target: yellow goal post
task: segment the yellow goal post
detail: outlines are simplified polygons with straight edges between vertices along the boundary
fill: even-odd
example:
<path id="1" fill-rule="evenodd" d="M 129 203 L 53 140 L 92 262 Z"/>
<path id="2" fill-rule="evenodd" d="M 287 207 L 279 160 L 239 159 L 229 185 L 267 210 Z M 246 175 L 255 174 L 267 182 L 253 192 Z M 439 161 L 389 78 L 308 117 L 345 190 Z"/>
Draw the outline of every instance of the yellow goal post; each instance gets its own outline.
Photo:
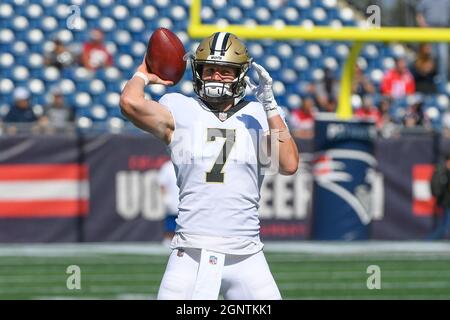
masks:
<path id="1" fill-rule="evenodd" d="M 239 37 L 245 39 L 297 40 L 313 40 L 317 41 L 321 40 L 334 41 L 353 41 L 353 45 L 347 58 L 341 75 L 340 88 L 337 110 L 337 116 L 341 119 L 348 119 L 352 117 L 351 96 L 351 87 L 354 73 L 354 69 L 359 53 L 365 42 L 450 42 L 450 28 L 426 28 L 404 27 L 327 27 L 317 26 L 309 27 L 288 25 L 279 27 L 268 25 L 251 26 L 237 25 L 230 25 L 222 26 L 211 24 L 203 24 L 201 20 L 201 0 L 191 0 L 190 17 L 188 29 L 188 33 L 191 38 L 203 38 L 208 36 L 217 31 L 226 31 L 235 34 Z"/>

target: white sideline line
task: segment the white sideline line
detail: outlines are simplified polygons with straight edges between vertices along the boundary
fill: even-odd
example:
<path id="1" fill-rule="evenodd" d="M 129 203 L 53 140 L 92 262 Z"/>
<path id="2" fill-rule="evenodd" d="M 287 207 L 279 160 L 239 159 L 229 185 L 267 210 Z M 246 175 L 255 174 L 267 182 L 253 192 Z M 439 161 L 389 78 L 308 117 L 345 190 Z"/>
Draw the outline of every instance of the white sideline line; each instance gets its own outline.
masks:
<path id="1" fill-rule="evenodd" d="M 415 242 L 375 241 L 353 242 L 320 242 L 300 241 L 294 242 L 265 242 L 265 252 L 278 253 L 296 253 L 336 255 L 349 254 L 397 253 L 431 253 L 450 254 L 450 242 Z M 82 255 L 89 256 L 103 254 L 123 254 L 146 255 L 169 255 L 170 249 L 164 245 L 154 242 L 142 242 L 138 243 L 82 243 L 60 244 L 4 244 L 0 245 L 0 256 L 78 256 Z"/>
<path id="2" fill-rule="evenodd" d="M 399 252 L 395 252 L 395 254 L 386 252 L 359 253 L 343 254 L 319 254 L 315 255 L 311 254 L 307 255 L 299 252 L 297 256 L 295 252 L 283 253 L 284 254 L 272 253 L 269 260 L 274 263 L 309 263 L 332 262 L 389 262 L 416 261 L 424 261 L 433 260 L 443 261 L 450 260 L 450 254 L 437 252 L 408 252 L 403 251 Z"/>
<path id="3" fill-rule="evenodd" d="M 383 241 L 362 241 L 360 242 L 269 242 L 265 244 L 265 252 L 293 252 L 300 253 L 323 254 L 334 254 L 338 255 L 345 254 L 359 254 L 384 253 L 404 252 L 419 253 L 439 253 L 450 254 L 450 242 L 427 242 Z"/>
<path id="4" fill-rule="evenodd" d="M 22 244 L 0 245 L 0 256 L 78 256 L 82 255 L 87 256 L 96 256 L 100 254 L 124 254 L 147 255 L 169 255 L 171 250 L 167 246 L 157 243 L 107 243 L 103 244 L 93 243 L 73 243 L 69 244 Z"/>

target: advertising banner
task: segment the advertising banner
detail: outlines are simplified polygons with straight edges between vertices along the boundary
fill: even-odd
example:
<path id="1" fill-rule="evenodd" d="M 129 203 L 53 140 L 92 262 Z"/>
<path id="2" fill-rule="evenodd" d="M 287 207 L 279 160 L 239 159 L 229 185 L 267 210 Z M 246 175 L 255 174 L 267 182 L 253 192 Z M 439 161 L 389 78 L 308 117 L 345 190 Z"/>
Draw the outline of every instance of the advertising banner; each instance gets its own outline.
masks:
<path id="1" fill-rule="evenodd" d="M 434 216 L 437 212 L 434 199 L 431 194 L 430 181 L 434 170 L 436 158 L 438 151 L 435 138 L 431 135 L 405 135 L 400 138 L 378 139 L 376 147 L 376 156 L 378 160 L 379 170 L 383 178 L 384 198 L 385 204 L 384 209 L 374 220 L 372 227 L 371 238 L 382 240 L 423 240 L 433 227 Z"/>
<path id="2" fill-rule="evenodd" d="M 164 144 L 150 135 L 105 135 L 86 138 L 84 152 L 84 158 L 91 172 L 90 186 L 91 196 L 91 202 L 89 214 L 83 222 L 83 241 L 89 242 L 106 241 L 162 241 L 163 233 L 164 208 L 157 179 L 158 170 L 169 157 Z"/>
<path id="3" fill-rule="evenodd" d="M 316 140 L 297 140 L 301 158 L 298 172 L 294 176 L 271 175 L 266 177 L 262 186 L 260 204 L 261 236 L 263 240 L 339 239 L 344 240 L 372 239 L 379 240 L 421 240 L 430 232 L 441 211 L 436 205 L 428 186 L 436 163 L 444 152 L 450 150 L 450 139 L 438 139 L 432 135 L 415 135 L 372 140 L 371 125 L 366 123 L 343 124 L 338 121 L 327 119 L 318 122 Z M 22 136 L 0 137 L 0 242 L 86 242 L 109 241 L 162 241 L 164 228 L 164 206 L 157 178 L 161 165 L 170 158 L 165 145 L 150 135 L 123 135 L 105 134 L 86 136 Z"/>
<path id="4" fill-rule="evenodd" d="M 18 136 L 14 137 L 0 137 L 0 242 L 73 242 L 81 240 L 81 227 L 84 217 L 88 214 L 90 201 L 89 182 L 90 171 L 85 163 L 81 161 L 80 156 L 83 143 L 78 137 L 56 136 L 49 136 L 44 138 L 32 136 Z"/>
<path id="5" fill-rule="evenodd" d="M 312 240 L 362 240 L 369 239 L 370 224 L 375 204 L 372 191 L 377 179 L 377 174 L 375 170 L 377 163 L 373 155 L 374 143 L 376 136 L 374 122 L 356 121 L 344 121 L 336 119 L 333 115 L 321 114 L 316 121 L 315 132 L 314 190 L 313 211 Z"/>

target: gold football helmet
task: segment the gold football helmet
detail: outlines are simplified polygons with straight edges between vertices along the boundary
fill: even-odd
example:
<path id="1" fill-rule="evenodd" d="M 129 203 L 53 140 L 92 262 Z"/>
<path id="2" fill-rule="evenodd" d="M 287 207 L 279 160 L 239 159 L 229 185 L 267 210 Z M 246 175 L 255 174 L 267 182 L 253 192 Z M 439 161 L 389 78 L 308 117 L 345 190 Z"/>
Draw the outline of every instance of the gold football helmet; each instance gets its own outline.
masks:
<path id="1" fill-rule="evenodd" d="M 194 90 L 199 97 L 208 102 L 218 102 L 227 99 L 234 99 L 236 105 L 245 95 L 245 90 L 246 84 L 244 78 L 248 70 L 252 60 L 244 43 L 236 35 L 226 32 L 217 32 L 212 35 L 204 39 L 199 45 L 195 53 L 190 55 L 192 68 Z M 215 64 L 237 68 L 237 77 L 231 82 L 206 81 L 202 79 L 202 71 L 205 64 Z"/>

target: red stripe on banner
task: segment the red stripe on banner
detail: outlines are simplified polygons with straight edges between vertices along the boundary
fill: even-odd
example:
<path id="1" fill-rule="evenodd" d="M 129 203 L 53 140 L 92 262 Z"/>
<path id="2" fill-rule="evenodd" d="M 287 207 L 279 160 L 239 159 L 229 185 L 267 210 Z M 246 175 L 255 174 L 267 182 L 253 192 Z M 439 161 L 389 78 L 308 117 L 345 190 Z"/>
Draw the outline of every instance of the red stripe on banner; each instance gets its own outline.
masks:
<path id="1" fill-rule="evenodd" d="M 430 200 L 426 201 L 414 200 L 413 203 L 413 212 L 415 216 L 420 216 L 424 217 L 431 216 L 433 215 L 433 211 L 435 208 L 435 200 L 436 199 L 432 198 Z"/>
<path id="2" fill-rule="evenodd" d="M 431 181 L 435 166 L 431 164 L 421 164 L 417 165 L 413 165 L 413 180 L 422 180 Z"/>
<path id="3" fill-rule="evenodd" d="M 412 207 L 414 215 L 423 217 L 432 216 L 434 212 L 435 208 L 435 204 L 436 200 L 432 197 L 428 200 L 418 200 L 413 198 L 413 202 Z M 419 164 L 413 166 L 413 173 L 412 177 L 413 179 L 412 183 L 419 181 L 430 182 L 434 171 L 435 166 L 432 164 Z"/>
<path id="4" fill-rule="evenodd" d="M 74 217 L 87 215 L 89 208 L 89 200 L 55 200 L 53 201 L 0 201 L 0 218 L 49 218 L 70 217 Z"/>
<path id="5" fill-rule="evenodd" d="M 6 165 L 0 165 L 0 180 L 86 180 L 88 177 L 88 170 L 86 165 L 72 164 L 10 164 Z"/>

